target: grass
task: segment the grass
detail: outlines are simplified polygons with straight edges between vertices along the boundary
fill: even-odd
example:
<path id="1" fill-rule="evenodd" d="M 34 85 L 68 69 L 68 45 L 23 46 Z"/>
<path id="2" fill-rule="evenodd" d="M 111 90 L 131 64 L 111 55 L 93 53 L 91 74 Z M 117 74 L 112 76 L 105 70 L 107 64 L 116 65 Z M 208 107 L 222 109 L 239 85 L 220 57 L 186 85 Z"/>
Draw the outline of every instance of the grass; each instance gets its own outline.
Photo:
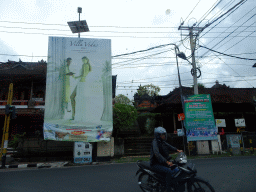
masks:
<path id="1" fill-rule="evenodd" d="M 149 161 L 150 159 L 150 155 L 145 155 L 143 156 L 125 156 L 117 158 L 116 157 L 112 158 L 110 162 L 100 162 L 103 163 L 133 163 L 139 161 L 137 160 L 145 161 Z M 200 155 L 194 156 L 187 156 L 188 160 L 191 159 L 200 159 L 215 158 L 240 156 L 256 156 L 256 152 L 255 150 L 253 154 L 250 153 L 250 151 L 246 150 L 244 154 L 245 155 L 231 155 L 231 153 L 229 152 L 225 152 L 221 154 L 220 153 L 218 154 Z M 84 164 L 76 164 L 72 162 L 68 162 L 70 163 L 65 166 L 77 166 L 86 165 Z M 175 154 L 171 154 L 173 160 L 174 159 L 176 158 L 178 154 L 176 152 Z M 85 164 L 88 165 L 90 164 Z"/>

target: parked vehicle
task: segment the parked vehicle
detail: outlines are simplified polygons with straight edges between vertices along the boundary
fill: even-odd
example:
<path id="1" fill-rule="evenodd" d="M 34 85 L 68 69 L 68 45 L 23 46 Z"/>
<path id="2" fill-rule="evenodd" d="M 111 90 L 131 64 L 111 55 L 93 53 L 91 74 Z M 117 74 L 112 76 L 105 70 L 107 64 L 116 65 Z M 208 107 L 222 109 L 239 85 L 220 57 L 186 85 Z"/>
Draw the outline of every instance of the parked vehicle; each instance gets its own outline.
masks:
<path id="1" fill-rule="evenodd" d="M 169 169 L 173 169 L 177 167 L 179 168 L 179 172 L 175 175 L 173 180 L 172 181 L 173 191 L 177 191 L 177 188 L 179 191 L 198 192 L 215 192 L 214 188 L 206 181 L 203 179 L 196 176 L 197 175 L 197 171 L 195 167 L 195 164 L 191 163 L 187 163 L 187 156 L 182 152 L 178 154 L 178 156 L 172 161 L 174 165 Z M 137 161 L 137 165 L 139 169 L 136 174 L 136 177 L 138 174 L 138 183 L 143 192 L 162 192 L 166 191 L 166 189 L 165 176 L 162 175 L 155 170 L 151 167 L 150 168 L 150 163 L 146 161 L 139 161 L 141 160 Z M 187 165 L 186 169 L 185 165 Z M 170 160 L 171 158 L 167 159 Z"/>

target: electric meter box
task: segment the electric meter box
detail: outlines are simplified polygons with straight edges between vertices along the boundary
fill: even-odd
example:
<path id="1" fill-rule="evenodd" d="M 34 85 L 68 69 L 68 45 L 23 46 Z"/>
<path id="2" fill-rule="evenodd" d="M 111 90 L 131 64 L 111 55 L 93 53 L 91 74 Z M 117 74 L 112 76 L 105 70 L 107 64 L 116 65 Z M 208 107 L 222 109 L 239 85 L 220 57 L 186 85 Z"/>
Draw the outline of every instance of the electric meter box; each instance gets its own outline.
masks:
<path id="1" fill-rule="evenodd" d="M 74 142 L 74 163 L 75 163 L 81 164 L 92 163 L 92 144 L 91 144 L 87 142 Z"/>

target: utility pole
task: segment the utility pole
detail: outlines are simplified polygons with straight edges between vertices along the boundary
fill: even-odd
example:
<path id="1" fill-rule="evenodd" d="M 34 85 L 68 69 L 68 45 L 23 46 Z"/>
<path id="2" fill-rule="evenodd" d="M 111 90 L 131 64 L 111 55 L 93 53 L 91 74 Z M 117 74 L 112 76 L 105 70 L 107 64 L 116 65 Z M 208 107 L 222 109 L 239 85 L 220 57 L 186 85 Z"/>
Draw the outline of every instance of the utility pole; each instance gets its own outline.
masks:
<path id="1" fill-rule="evenodd" d="M 191 51 L 192 59 L 192 72 L 194 87 L 194 93 L 195 95 L 198 94 L 198 90 L 197 75 L 197 69 L 195 59 L 195 52 L 196 42 L 196 38 L 199 34 L 204 28 L 202 27 L 189 27 L 179 26 L 178 30 L 189 30 L 190 42 Z M 194 34 L 194 31 L 196 31 L 196 34 Z"/>

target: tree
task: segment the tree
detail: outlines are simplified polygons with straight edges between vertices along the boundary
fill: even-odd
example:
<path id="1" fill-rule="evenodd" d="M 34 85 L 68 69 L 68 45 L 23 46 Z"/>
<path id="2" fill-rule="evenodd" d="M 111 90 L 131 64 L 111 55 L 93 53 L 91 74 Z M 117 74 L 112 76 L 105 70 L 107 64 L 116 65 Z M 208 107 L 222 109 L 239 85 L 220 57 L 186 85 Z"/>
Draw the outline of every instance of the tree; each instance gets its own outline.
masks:
<path id="1" fill-rule="evenodd" d="M 132 101 L 126 96 L 122 94 L 120 94 L 116 96 L 115 99 L 115 103 L 126 104 L 127 105 L 131 105 L 132 103 Z"/>
<path id="2" fill-rule="evenodd" d="M 201 88 L 205 88 L 204 84 L 200 83 L 198 83 L 198 87 Z"/>
<path id="3" fill-rule="evenodd" d="M 152 84 L 148 84 L 143 86 L 140 85 L 138 90 L 137 88 L 137 93 L 141 96 L 147 94 L 150 96 L 159 95 L 160 90 L 161 90 L 159 86 L 156 86 Z"/>
<path id="4" fill-rule="evenodd" d="M 130 105 L 122 104 L 120 103 L 116 103 L 113 108 L 113 136 L 116 137 L 121 130 L 130 126 L 134 123 L 137 118 L 137 112 L 136 108 Z"/>
<path id="5" fill-rule="evenodd" d="M 205 85 L 201 83 L 196 84 L 198 85 L 198 88 L 205 88 Z M 194 88 L 194 85 L 193 85 L 190 87 Z"/>

